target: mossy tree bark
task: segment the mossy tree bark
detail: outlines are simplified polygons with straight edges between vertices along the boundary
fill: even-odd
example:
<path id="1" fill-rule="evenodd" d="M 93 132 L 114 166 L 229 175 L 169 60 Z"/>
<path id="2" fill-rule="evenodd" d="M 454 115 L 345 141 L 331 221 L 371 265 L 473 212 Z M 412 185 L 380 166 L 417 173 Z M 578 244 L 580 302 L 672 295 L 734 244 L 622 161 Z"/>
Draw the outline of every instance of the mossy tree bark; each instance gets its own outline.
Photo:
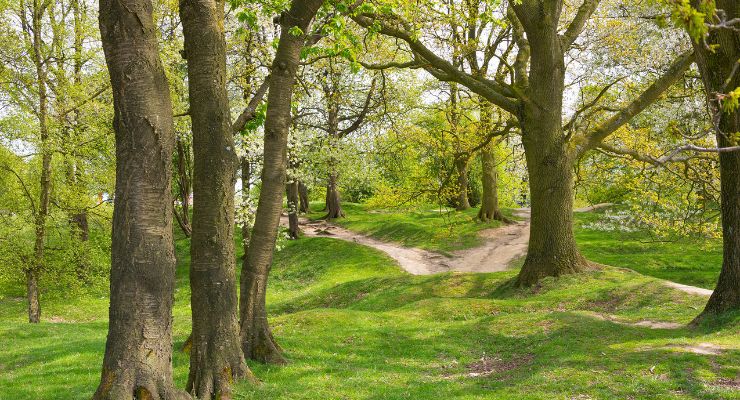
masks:
<path id="1" fill-rule="evenodd" d="M 186 393 L 175 390 L 172 375 L 172 307 L 174 299 L 175 263 L 172 223 L 171 167 L 174 144 L 172 109 L 167 81 L 158 53 L 157 37 L 152 15 L 152 3 L 148 0 L 101 0 L 99 20 L 103 47 L 111 81 L 114 103 L 114 127 L 116 139 L 116 186 L 113 218 L 110 321 L 100 384 L 93 399 L 171 399 L 190 398 Z"/>
<path id="2" fill-rule="evenodd" d="M 187 60 L 190 109 L 193 131 L 193 151 L 194 155 L 193 186 L 194 202 L 190 273 L 192 319 L 192 342 L 187 390 L 195 397 L 202 400 L 232 398 L 232 383 L 250 374 L 241 350 L 237 314 L 237 301 L 234 238 L 234 205 L 236 174 L 238 165 L 226 86 L 226 48 L 224 28 L 224 0 L 181 0 L 180 7 L 185 46 L 184 54 Z"/>
<path id="3" fill-rule="evenodd" d="M 287 142 L 291 121 L 291 105 L 293 88 L 300 55 L 306 41 L 306 31 L 324 0 L 293 0 L 290 9 L 280 16 L 281 33 L 277 51 L 272 67 L 265 124 L 264 147 L 264 164 L 262 172 L 262 185 L 251 238 L 241 277 L 240 317 L 242 349 L 246 358 L 268 363 L 284 363 L 285 359 L 280 348 L 274 339 L 267 320 L 266 299 L 267 279 L 271 267 L 278 228 L 286 179 L 287 159 Z M 304 34 L 296 35 L 295 28 Z"/>
<path id="4" fill-rule="evenodd" d="M 723 263 L 717 285 L 700 318 L 713 314 L 717 314 L 740 309 L 740 151 L 720 152 L 721 202 L 723 237 Z M 715 51 L 708 50 L 702 42 L 694 43 L 699 70 L 702 77 L 715 124 L 717 142 L 720 148 L 738 146 L 728 135 L 740 132 L 740 111 L 729 112 L 723 109 L 716 95 L 740 88 L 740 72 L 736 70 L 740 61 L 740 32 L 729 28 L 711 29 L 705 41 L 710 45 L 719 45 Z M 735 0 L 716 0 L 717 9 L 724 11 L 727 20 L 740 19 L 740 4 Z M 700 2 L 693 0 L 692 5 L 696 7 Z"/>

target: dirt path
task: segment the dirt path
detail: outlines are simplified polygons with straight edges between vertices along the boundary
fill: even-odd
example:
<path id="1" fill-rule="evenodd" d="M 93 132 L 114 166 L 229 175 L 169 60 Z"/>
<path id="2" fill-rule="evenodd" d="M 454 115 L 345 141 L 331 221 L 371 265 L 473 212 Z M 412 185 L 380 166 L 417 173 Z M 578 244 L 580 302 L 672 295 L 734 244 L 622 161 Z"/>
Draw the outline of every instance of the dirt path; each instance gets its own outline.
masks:
<path id="1" fill-rule="evenodd" d="M 396 243 L 381 241 L 323 221 L 310 221 L 304 217 L 299 220 L 304 235 L 311 237 L 328 237 L 353 242 L 374 248 L 385 253 L 398 262 L 403 269 L 414 275 L 426 275 L 450 271 L 481 273 L 507 270 L 514 261 L 526 255 L 530 228 L 530 210 L 526 208 L 515 210 L 514 215 L 522 219 L 518 222 L 497 228 L 484 230 L 479 233 L 484 243 L 478 247 L 453 252 L 451 257 L 418 248 L 405 247 Z M 712 290 L 690 286 L 668 281 L 664 281 L 667 286 L 695 295 L 711 296 Z M 612 205 L 605 203 L 577 209 L 574 212 L 589 212 Z M 281 217 L 281 225 L 288 226 L 287 217 Z"/>
<path id="2" fill-rule="evenodd" d="M 416 248 L 405 247 L 399 244 L 381 241 L 323 221 L 310 221 L 301 217 L 300 224 L 304 235 L 311 237 L 323 236 L 362 244 L 382 251 L 397 261 L 402 268 L 413 275 L 425 275 L 451 271 L 483 273 L 502 271 L 506 270 L 513 261 L 525 255 L 529 238 L 529 209 L 521 209 L 514 212 L 516 216 L 523 219 L 519 222 L 498 228 L 481 231 L 480 235 L 484 240 L 482 245 L 475 248 L 452 252 L 452 258 L 433 252 Z M 287 226 L 287 217 L 282 217 L 281 223 Z"/>
<path id="3" fill-rule="evenodd" d="M 300 224 L 303 234 L 310 237 L 328 237 L 353 242 L 374 248 L 385 253 L 398 262 L 401 267 L 408 272 L 415 275 L 425 275 L 449 271 L 453 268 L 449 264 L 450 259 L 440 254 L 421 249 L 404 247 L 398 244 L 378 240 L 323 221 L 310 221 L 301 217 Z M 287 218 L 283 217 L 280 222 L 287 226 Z"/>

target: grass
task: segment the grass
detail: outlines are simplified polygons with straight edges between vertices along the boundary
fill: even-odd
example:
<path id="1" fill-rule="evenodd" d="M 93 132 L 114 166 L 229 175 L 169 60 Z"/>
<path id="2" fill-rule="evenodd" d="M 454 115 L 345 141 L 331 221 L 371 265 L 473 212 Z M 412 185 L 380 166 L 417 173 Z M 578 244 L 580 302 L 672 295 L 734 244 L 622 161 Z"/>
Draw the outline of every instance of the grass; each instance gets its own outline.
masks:
<path id="1" fill-rule="evenodd" d="M 262 385 L 237 384 L 235 399 L 571 399 L 739 399 L 740 355 L 740 315 L 729 315 L 722 321 L 709 321 L 698 328 L 656 329 L 631 324 L 646 320 L 686 324 L 701 310 L 706 299 L 663 286 L 653 278 L 615 267 L 557 279 L 547 279 L 532 289 L 513 289 L 510 284 L 517 271 L 487 274 L 446 274 L 416 277 L 404 273 L 386 255 L 359 245 L 327 238 L 306 238 L 289 243 L 276 255 L 268 294 L 269 312 L 276 337 L 286 351 L 290 365 L 278 367 L 249 363 Z M 47 399 L 88 399 L 98 384 L 107 327 L 107 299 L 93 296 L 44 303 L 44 322 L 35 326 L 24 323 L 24 300 L 0 298 L 0 400 Z M 177 243 L 179 265 L 174 314 L 174 332 L 176 349 L 186 338 L 190 329 L 189 292 L 187 284 L 187 241 L 180 239 Z M 183 387 L 187 376 L 188 356 L 175 350 L 173 362 L 177 386 Z M 694 354 L 690 346 L 706 348 L 718 354 Z M 632 254 L 626 252 L 621 256 L 630 262 Z"/>
<path id="2" fill-rule="evenodd" d="M 482 230 L 501 226 L 500 221 L 493 221 L 486 223 L 476 221 L 478 209 L 471 209 L 461 212 L 451 211 L 432 206 L 414 210 L 370 210 L 363 204 L 343 203 L 342 207 L 347 214 L 346 218 L 337 219 L 333 222 L 348 229 L 374 237 L 380 240 L 397 242 L 409 247 L 416 247 L 443 253 L 477 246 L 481 244 L 478 232 Z M 313 219 L 320 218 L 326 213 L 314 211 L 309 216 Z M 511 210 L 503 210 L 504 214 L 511 219 Z"/>
<path id="3" fill-rule="evenodd" d="M 722 240 L 699 238 L 662 241 L 643 231 L 632 232 L 595 230 L 583 228 L 583 225 L 597 221 L 603 215 L 603 209 L 601 212 L 585 213 L 576 213 L 576 238 L 582 252 L 587 258 L 604 264 L 629 268 L 644 274 L 681 283 L 709 289 L 713 289 L 716 284 L 722 264 Z"/>
<path id="4" fill-rule="evenodd" d="M 594 212 L 575 213 L 575 234 L 580 249 L 587 258 L 598 263 L 632 269 L 646 275 L 713 290 L 716 284 L 722 262 L 722 240 L 703 238 L 661 241 L 645 231 L 630 232 L 587 229 L 582 227 L 602 217 L 604 210 Z M 387 211 L 369 210 L 364 205 L 346 204 L 347 217 L 333 222 L 348 229 L 374 237 L 380 240 L 396 242 L 411 247 L 418 247 L 446 254 L 450 251 L 474 247 L 480 245 L 479 231 L 500 226 L 500 222 L 482 223 L 475 221 L 477 208 L 461 212 L 437 212 L 430 207 L 421 211 Z M 324 213 L 312 212 L 311 218 L 320 218 Z M 512 210 L 503 210 L 508 217 L 512 218 Z"/>

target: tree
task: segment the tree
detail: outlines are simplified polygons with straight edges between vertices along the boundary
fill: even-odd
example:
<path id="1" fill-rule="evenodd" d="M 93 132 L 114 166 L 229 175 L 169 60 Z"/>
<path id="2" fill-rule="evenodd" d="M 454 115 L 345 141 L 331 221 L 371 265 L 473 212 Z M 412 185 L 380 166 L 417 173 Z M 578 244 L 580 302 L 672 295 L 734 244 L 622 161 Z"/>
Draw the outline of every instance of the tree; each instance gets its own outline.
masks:
<path id="1" fill-rule="evenodd" d="M 291 102 L 296 73 L 299 63 L 301 52 L 306 41 L 309 26 L 324 0 L 294 0 L 291 4 L 290 9 L 282 13 L 279 20 L 281 28 L 280 40 L 272 67 L 269 85 L 268 105 L 265 123 L 264 152 L 264 164 L 262 172 L 262 185 L 252 233 L 241 277 L 240 320 L 242 347 L 245 357 L 267 363 L 284 363 L 285 361 L 280 348 L 274 339 L 267 320 L 266 297 L 267 278 L 270 270 L 275 246 L 285 186 L 287 163 L 287 140 L 292 118 L 291 111 Z"/>
<path id="2" fill-rule="evenodd" d="M 44 260 L 46 233 L 46 220 L 48 216 L 51 190 L 52 158 L 53 154 L 49 140 L 48 116 L 49 112 L 47 55 L 44 51 L 45 44 L 42 38 L 43 20 L 50 7 L 51 3 L 33 0 L 28 10 L 25 1 L 21 1 L 20 7 L 21 13 L 21 22 L 26 39 L 29 43 L 31 57 L 35 68 L 35 79 L 38 104 L 36 112 L 39 126 L 39 145 L 41 156 L 41 166 L 39 198 L 34 221 L 35 229 L 34 262 L 26 271 L 28 310 L 29 323 L 40 323 L 41 313 L 39 286 L 39 275 L 44 268 Z"/>
<path id="3" fill-rule="evenodd" d="M 511 127 L 510 125 L 500 131 L 496 131 L 497 126 L 492 123 L 491 105 L 486 100 L 480 100 L 480 123 L 482 131 L 490 136 L 487 143 L 479 150 L 481 160 L 482 188 L 481 204 L 477 216 L 480 221 L 487 222 L 493 220 L 505 222 L 510 222 L 502 213 L 499 207 L 498 184 L 498 176 L 497 165 L 495 155 L 495 148 L 496 142 L 491 140 L 493 136 L 505 136 Z M 499 124 L 497 129 L 501 129 Z"/>
<path id="4" fill-rule="evenodd" d="M 721 202 L 723 239 L 723 260 L 722 269 L 715 289 L 699 319 L 709 315 L 740 309 L 740 151 L 721 151 L 737 146 L 740 129 L 740 108 L 737 103 L 740 96 L 740 34 L 736 26 L 740 20 L 740 4 L 733 0 L 718 0 L 703 2 L 692 0 L 690 4 L 693 10 L 684 3 L 683 11 L 687 12 L 687 16 L 698 16 L 700 21 L 706 21 L 705 25 L 691 25 L 692 19 L 684 21 L 693 38 L 692 42 L 696 53 L 696 60 L 704 85 L 720 152 Z"/>
<path id="5" fill-rule="evenodd" d="M 224 0 L 201 1 L 181 0 L 180 11 L 185 42 L 184 54 L 188 62 L 188 75 L 190 112 L 193 128 L 194 176 L 193 183 L 194 202 L 190 273 L 192 319 L 193 323 L 192 344 L 190 355 L 190 372 L 186 389 L 199 399 L 225 399 L 231 397 L 231 383 L 249 374 L 240 345 L 237 312 L 234 236 L 234 205 L 237 159 L 226 87 L 226 45 L 224 29 Z"/>
<path id="6" fill-rule="evenodd" d="M 325 128 L 328 135 L 330 152 L 334 151 L 338 141 L 361 128 L 371 107 L 373 95 L 375 91 L 376 79 L 372 80 L 362 107 L 351 115 L 342 115 L 342 95 L 337 74 L 333 69 L 334 63 L 330 61 L 329 72 L 326 77 L 326 82 L 323 82 L 322 87 L 326 103 L 327 126 Z M 344 217 L 345 214 L 341 206 L 341 198 L 338 185 L 337 159 L 331 154 L 329 155 L 326 203 L 327 214 L 324 218 L 329 220 Z M 342 127 L 339 125 L 347 125 Z"/>
<path id="7" fill-rule="evenodd" d="M 517 279 L 517 285 L 528 287 L 544 277 L 580 272 L 588 268 L 588 264 L 577 248 L 572 228 L 573 188 L 572 170 L 576 160 L 657 100 L 664 91 L 680 78 L 693 61 L 693 52 L 681 54 L 667 70 L 640 95 L 589 131 L 575 135 L 565 134 L 563 128 L 563 105 L 566 70 L 565 56 L 585 29 L 600 0 L 584 0 L 569 23 L 561 21 L 565 17 L 563 0 L 533 0 L 509 3 L 508 19 L 518 51 L 509 69 L 509 81 L 504 81 L 478 76 L 458 67 L 455 63 L 442 57 L 436 49 L 424 43 L 414 26 L 396 13 L 387 13 L 393 7 L 376 7 L 378 2 L 368 3 L 364 2 L 355 9 L 352 18 L 359 24 L 373 31 L 400 39 L 407 45 L 413 60 L 397 64 L 423 68 L 439 80 L 458 82 L 516 118 L 522 134 L 530 185 L 532 214 L 530 238 L 526 260 Z M 468 50 L 472 52 L 495 51 L 486 43 L 480 48 Z M 413 15 L 423 16 L 435 14 L 415 11 Z"/>
<path id="8" fill-rule="evenodd" d="M 114 97 L 117 166 L 113 226 L 109 328 L 100 384 L 93 399 L 145 398 L 158 399 L 189 398 L 175 389 L 172 374 L 172 307 L 174 299 L 175 269 L 171 183 L 171 170 L 174 141 L 172 108 L 167 80 L 159 57 L 156 32 L 152 16 L 152 3 L 147 0 L 101 0 L 99 19 L 103 47 Z"/>

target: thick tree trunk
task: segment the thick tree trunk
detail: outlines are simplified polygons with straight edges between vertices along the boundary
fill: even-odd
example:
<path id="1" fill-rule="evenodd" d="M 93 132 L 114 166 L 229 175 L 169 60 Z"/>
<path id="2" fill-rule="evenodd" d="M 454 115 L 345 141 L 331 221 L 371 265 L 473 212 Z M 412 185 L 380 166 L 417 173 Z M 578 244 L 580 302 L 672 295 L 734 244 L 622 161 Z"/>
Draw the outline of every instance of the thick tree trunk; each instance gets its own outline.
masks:
<path id="1" fill-rule="evenodd" d="M 478 213 L 478 219 L 484 222 L 488 222 L 494 220 L 505 222 L 510 222 L 501 212 L 499 207 L 498 190 L 497 186 L 498 182 L 497 168 L 495 160 L 493 145 L 490 144 L 481 150 L 482 184 L 483 190 L 480 209 Z"/>
<path id="2" fill-rule="evenodd" d="M 308 187 L 304 183 L 299 181 L 298 183 L 299 203 L 300 203 L 299 212 L 304 214 L 309 212 L 309 200 Z"/>
<path id="3" fill-rule="evenodd" d="M 93 399 L 169 399 L 190 398 L 186 394 L 175 389 L 172 376 L 172 305 L 174 300 L 175 262 L 172 223 L 171 165 L 174 146 L 172 111 L 168 84 L 159 58 L 156 33 L 152 15 L 152 3 L 148 0 L 101 0 L 99 21 L 102 41 L 111 81 L 114 103 L 114 125 L 116 140 L 116 187 L 114 207 L 112 245 L 111 292 L 108 334 L 100 384 Z"/>
<path id="4" fill-rule="evenodd" d="M 333 166 L 332 166 L 328 176 L 326 203 L 327 214 L 324 218 L 328 220 L 346 217 L 341 205 L 341 197 L 338 188 L 338 174 Z"/>
<path id="5" fill-rule="evenodd" d="M 468 195 L 469 180 L 468 179 L 469 159 L 464 156 L 455 161 L 455 165 L 457 176 L 456 199 L 455 206 L 458 211 L 466 210 L 471 208 Z"/>
<path id="6" fill-rule="evenodd" d="M 740 310 L 740 152 L 720 152 L 721 202 L 723 237 L 723 264 L 717 285 L 702 314 L 698 319 L 708 315 Z M 740 131 L 740 111 L 736 110 L 731 113 L 723 111 L 716 98 L 716 93 L 726 93 L 740 86 L 740 73 L 735 70 L 740 56 L 740 33 L 731 29 L 712 29 L 706 43 L 720 45 L 714 52 L 707 51 L 703 42 L 695 43 L 696 59 L 707 93 L 713 118 L 717 123 L 718 130 L 716 134 L 719 147 L 731 147 L 737 145 L 727 135 Z M 735 0 L 716 0 L 717 10 L 724 10 L 727 20 L 740 18 L 740 4 Z M 695 0 L 691 2 L 696 6 L 699 3 Z"/>
<path id="7" fill-rule="evenodd" d="M 280 347 L 275 342 L 268 323 L 265 303 L 268 275 L 271 267 L 281 211 L 287 164 L 287 142 L 291 119 L 291 106 L 293 87 L 301 53 L 311 21 L 322 4 L 324 0 L 293 0 L 290 9 L 280 16 L 281 32 L 279 44 L 272 67 L 265 124 L 264 147 L 264 164 L 262 174 L 262 183 L 254 227 L 241 277 L 240 315 L 242 347 L 245 357 L 267 363 L 285 363 Z M 297 35 L 294 28 L 298 28 L 305 35 Z"/>
<path id="8" fill-rule="evenodd" d="M 241 350 L 237 314 L 237 301 L 234 240 L 234 205 L 236 173 L 238 162 L 231 125 L 230 111 L 226 88 L 226 49 L 224 27 L 224 0 L 181 0 L 180 7 L 188 71 L 190 113 L 193 129 L 194 174 L 193 181 L 194 203 L 190 274 L 192 321 L 192 342 L 187 390 L 195 397 L 202 400 L 232 398 L 232 383 L 250 374 Z"/>
<path id="9" fill-rule="evenodd" d="M 562 109 L 565 66 L 562 45 L 557 25 L 559 19 L 560 7 L 550 3 L 543 12 L 548 13 L 547 18 L 527 13 L 534 12 L 531 8 L 520 11 L 527 30 L 531 53 L 531 65 L 526 96 L 534 101 L 524 103 L 519 115 L 529 177 L 531 200 L 531 226 L 527 257 L 517 279 L 517 285 L 528 286 L 547 276 L 556 276 L 583 271 L 587 267 L 587 263 L 578 250 L 574 237 L 572 224 L 573 192 L 573 158 L 562 130 Z"/>

